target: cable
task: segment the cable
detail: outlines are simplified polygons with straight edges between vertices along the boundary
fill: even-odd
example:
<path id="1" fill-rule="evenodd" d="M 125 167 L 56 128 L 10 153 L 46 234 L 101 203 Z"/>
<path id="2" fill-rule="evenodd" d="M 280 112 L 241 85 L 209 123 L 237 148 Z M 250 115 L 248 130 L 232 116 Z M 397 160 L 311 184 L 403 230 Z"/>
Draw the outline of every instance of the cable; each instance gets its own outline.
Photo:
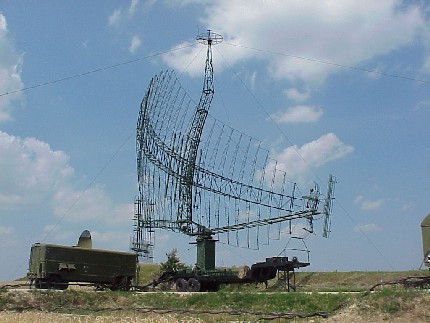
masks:
<path id="1" fill-rule="evenodd" d="M 331 66 L 340 68 L 349 69 L 362 72 L 375 74 L 387 77 L 397 78 L 426 84 L 430 84 L 430 80 L 425 80 L 406 76 L 402 75 L 394 74 L 363 68 L 331 62 L 322 60 L 316 59 L 295 55 L 273 51 L 250 47 L 238 44 L 228 43 L 230 42 L 223 42 L 229 46 L 236 47 L 266 53 L 288 57 L 316 63 L 323 64 Z"/>
<path id="2" fill-rule="evenodd" d="M 224 246 L 230 246 L 230 244 L 222 242 L 223 241 L 218 241 L 220 245 L 221 246 L 222 246 L 227 250 L 235 255 L 241 258 L 249 263 L 250 263 L 252 262 L 248 259 L 244 257 L 240 254 L 235 252 L 230 249 L 229 249 Z"/>
<path id="3" fill-rule="evenodd" d="M 266 109 L 262 103 L 260 102 L 252 91 L 241 78 L 234 68 L 232 67 L 219 50 L 217 50 L 220 55 L 235 75 L 255 101 L 260 108 L 266 115 L 269 120 L 274 124 L 276 128 L 291 146 L 297 154 L 299 157 L 306 165 L 320 182 L 322 182 L 321 180 L 310 165 L 306 160 L 300 153 L 290 138 L 289 138 L 275 121 L 270 114 Z"/>
<path id="4" fill-rule="evenodd" d="M 195 45 L 193 43 L 185 46 L 135 59 L 95 69 L 81 73 L 68 76 L 58 79 L 26 87 L 21 89 L 0 94 L 0 97 L 17 93 L 65 81 L 112 69 L 162 55 L 168 53 L 184 49 Z M 227 45 L 266 53 L 279 55 L 328 65 L 342 68 L 346 68 L 363 72 L 372 73 L 384 76 L 399 78 L 407 80 L 430 84 L 430 81 L 418 79 L 410 77 L 392 74 L 361 68 L 334 63 L 321 60 L 308 58 L 300 56 L 266 50 L 225 42 Z M 282 135 L 292 147 L 318 180 L 322 182 L 311 166 L 295 147 L 293 143 L 274 120 L 262 104 L 251 90 L 227 61 L 223 55 L 218 51 L 223 59 L 229 66 L 236 76 L 258 105 L 264 112 Z M 87 190 L 94 184 L 96 180 L 115 157 L 130 138 L 131 134 L 115 153 L 107 162 L 88 185 L 85 189 L 76 199 L 57 222 L 50 231 L 47 232 L 42 240 L 46 239 L 84 195 Z M 366 238 L 391 267 L 393 267 L 367 235 L 360 229 L 358 229 Z M 344 207 L 339 203 L 341 207 L 353 223 L 357 224 L 348 213 Z M 195 59 L 193 59 L 183 72 L 187 70 L 189 66 Z"/>
<path id="5" fill-rule="evenodd" d="M 347 210 L 343 207 L 342 203 L 338 202 L 340 203 L 337 203 L 350 220 L 355 226 L 356 228 L 367 240 L 377 252 L 391 268 L 393 270 L 395 270 L 394 266 L 391 263 L 384 255 L 380 250 L 370 238 L 362 229 L 358 227 L 358 223 L 352 218 Z"/>
<path id="6" fill-rule="evenodd" d="M 203 50 L 204 48 L 205 47 L 201 47 L 201 48 L 197 54 L 193 57 L 187 65 L 181 72 L 178 77 L 181 77 L 188 69 L 191 65 L 197 58 Z"/>
<path id="7" fill-rule="evenodd" d="M 84 197 L 86 193 L 89 189 L 96 181 L 103 172 L 114 159 L 130 139 L 133 136 L 134 132 L 129 135 L 99 171 L 93 178 L 90 182 L 74 201 L 66 210 L 56 223 L 51 227 L 49 231 L 48 230 L 40 241 L 40 242 L 44 242 L 48 238 L 64 219 L 71 211 L 76 204 Z M 22 261 L 11 274 L 10 276 L 15 275 L 22 266 L 28 261 Z"/>
<path id="8" fill-rule="evenodd" d="M 55 224 L 45 235 L 43 239 L 41 240 L 42 242 L 46 240 L 46 239 L 54 230 L 64 219 L 70 212 L 73 208 L 84 196 L 91 186 L 95 183 L 98 178 L 104 171 L 108 166 L 114 159 L 133 135 L 135 133 L 131 133 L 124 141 L 109 159 L 103 166 L 81 193 L 75 200 L 67 209 L 62 216 Z"/>
<path id="9" fill-rule="evenodd" d="M 81 77 L 100 72 L 120 67 L 126 65 L 135 63 L 140 61 L 159 56 L 172 52 L 184 49 L 195 45 L 193 44 L 184 46 L 165 51 L 154 54 L 131 60 L 115 64 L 99 68 L 80 73 L 68 76 L 58 79 L 26 87 L 16 90 L 0 94 L 0 97 L 18 93 L 37 88 L 62 82 Z"/>
<path id="10" fill-rule="evenodd" d="M 380 75 L 382 76 L 402 79 L 426 84 L 430 84 L 430 80 L 425 80 L 401 75 L 382 72 L 374 70 L 345 65 L 337 63 L 290 54 L 267 50 L 227 42 L 223 42 L 230 46 L 271 54 L 294 58 L 303 60 L 327 65 L 342 68 Z M 17 90 L 1 93 L 0 97 L 6 96 L 41 87 L 77 78 L 107 70 L 134 63 L 151 58 L 190 47 L 194 46 L 194 44 L 188 44 L 190 45 L 183 46 L 166 51 L 161 52 L 143 57 L 107 66 L 96 69 L 50 81 L 22 88 Z"/>

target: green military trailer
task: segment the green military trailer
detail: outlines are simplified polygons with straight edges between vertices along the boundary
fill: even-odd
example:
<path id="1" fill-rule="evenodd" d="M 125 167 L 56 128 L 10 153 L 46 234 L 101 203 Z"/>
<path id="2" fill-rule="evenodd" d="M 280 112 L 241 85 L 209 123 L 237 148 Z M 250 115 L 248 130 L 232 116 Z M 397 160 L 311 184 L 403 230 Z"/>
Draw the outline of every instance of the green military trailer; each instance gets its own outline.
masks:
<path id="1" fill-rule="evenodd" d="M 428 214 L 423 220 L 421 223 L 422 235 L 423 255 L 423 262 L 425 266 L 430 267 L 430 214 Z"/>
<path id="2" fill-rule="evenodd" d="M 131 286 L 131 282 L 136 276 L 137 259 L 135 253 L 120 252 L 104 250 L 65 246 L 50 244 L 44 244 L 36 243 L 31 247 L 31 251 L 29 263 L 29 270 L 27 276 L 32 284 L 37 288 L 43 288 L 66 289 L 70 282 L 75 282 L 90 283 L 102 286 L 106 286 L 113 290 L 129 290 Z"/>

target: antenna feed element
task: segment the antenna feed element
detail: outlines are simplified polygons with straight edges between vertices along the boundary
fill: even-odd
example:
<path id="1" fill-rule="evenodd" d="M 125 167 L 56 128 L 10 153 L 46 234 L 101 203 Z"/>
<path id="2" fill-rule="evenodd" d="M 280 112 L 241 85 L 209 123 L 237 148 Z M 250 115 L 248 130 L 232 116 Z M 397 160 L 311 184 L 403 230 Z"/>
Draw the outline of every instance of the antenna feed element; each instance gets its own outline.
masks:
<path id="1" fill-rule="evenodd" d="M 209 29 L 207 32 L 199 34 L 196 38 L 197 41 L 202 44 L 207 45 L 215 45 L 220 43 L 224 40 L 223 39 L 222 35 L 217 33 L 213 32 Z"/>

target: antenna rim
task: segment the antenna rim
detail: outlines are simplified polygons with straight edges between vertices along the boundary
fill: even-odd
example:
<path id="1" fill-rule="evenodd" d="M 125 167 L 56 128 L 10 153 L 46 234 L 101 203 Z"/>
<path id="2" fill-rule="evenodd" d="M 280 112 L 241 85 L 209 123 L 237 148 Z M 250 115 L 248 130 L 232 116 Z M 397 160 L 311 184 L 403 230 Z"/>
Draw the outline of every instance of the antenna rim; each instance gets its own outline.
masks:
<path id="1" fill-rule="evenodd" d="M 197 35 L 196 38 L 197 42 L 198 42 L 205 45 L 215 45 L 220 43 L 223 41 L 223 37 L 221 34 L 213 32 L 212 30 L 208 29 L 207 32 Z"/>

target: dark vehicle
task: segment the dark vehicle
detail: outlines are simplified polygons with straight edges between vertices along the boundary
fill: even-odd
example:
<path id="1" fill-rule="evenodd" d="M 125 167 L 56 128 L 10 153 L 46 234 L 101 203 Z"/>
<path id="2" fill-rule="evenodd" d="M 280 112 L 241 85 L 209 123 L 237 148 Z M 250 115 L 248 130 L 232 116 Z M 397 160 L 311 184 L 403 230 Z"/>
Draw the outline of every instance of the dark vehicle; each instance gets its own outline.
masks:
<path id="1" fill-rule="evenodd" d="M 29 270 L 27 276 L 32 284 L 37 288 L 67 289 L 69 282 L 77 282 L 90 283 L 102 286 L 106 286 L 112 290 L 129 290 L 131 286 L 131 282 L 136 276 L 137 259 L 135 253 L 130 253 L 86 248 L 79 246 L 73 247 L 49 244 L 42 244 L 36 243 L 31 247 L 31 251 L 29 263 Z"/>
<path id="2" fill-rule="evenodd" d="M 217 291 L 221 285 L 234 284 L 265 283 L 267 287 L 267 281 L 276 277 L 278 271 L 289 272 L 293 272 L 297 268 L 306 267 L 310 263 L 299 262 L 295 256 L 291 261 L 286 257 L 267 257 L 265 262 L 259 262 L 252 265 L 251 268 L 246 267 L 243 277 L 239 277 L 239 272 L 225 269 L 201 270 L 197 267 L 190 269 L 181 270 L 176 272 L 167 272 L 163 273 L 156 283 L 167 282 L 174 283 L 177 291 L 184 292 Z"/>

